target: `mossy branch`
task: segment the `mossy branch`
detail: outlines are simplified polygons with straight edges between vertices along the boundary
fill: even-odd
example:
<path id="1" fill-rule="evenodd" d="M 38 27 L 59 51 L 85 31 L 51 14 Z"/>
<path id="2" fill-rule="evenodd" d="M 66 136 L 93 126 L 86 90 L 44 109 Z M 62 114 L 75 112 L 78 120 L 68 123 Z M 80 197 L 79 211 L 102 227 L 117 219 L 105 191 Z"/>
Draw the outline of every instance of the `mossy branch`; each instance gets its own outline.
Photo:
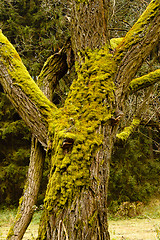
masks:
<path id="1" fill-rule="evenodd" d="M 122 41 L 117 47 L 114 56 L 116 62 L 118 66 L 118 69 L 115 81 L 116 81 L 118 87 L 116 92 L 117 98 L 117 102 L 123 102 L 127 93 L 129 84 L 134 77 L 138 70 L 141 66 L 144 61 L 151 52 L 154 47 L 159 44 L 160 32 L 160 0 L 152 0 L 145 11 L 134 25 L 126 35 Z"/>
<path id="2" fill-rule="evenodd" d="M 30 128 L 34 136 L 41 142 L 43 146 L 47 146 L 48 122 L 52 117 L 52 112 L 57 109 L 55 105 L 50 102 L 45 96 L 36 84 L 31 77 L 22 62 L 21 59 L 15 49 L 5 36 L 4 36 L 0 30 L 0 82 L 2 86 L 8 97 L 22 118 L 25 122 Z"/>
<path id="3" fill-rule="evenodd" d="M 129 87 L 130 94 L 132 94 L 138 91 L 139 90 L 143 89 L 147 87 L 151 86 L 157 82 L 160 81 L 160 69 L 155 70 L 154 72 L 150 72 L 150 73 L 141 77 L 134 79 L 130 82 Z"/>
<path id="4" fill-rule="evenodd" d="M 146 39 L 147 36 L 152 27 L 152 25 L 155 25 L 155 29 L 157 29 L 157 33 L 158 33 L 153 40 L 154 40 L 154 42 L 158 40 L 160 32 L 159 31 L 160 21 L 159 16 L 160 18 L 160 4 L 159 0 L 152 0 L 150 4 L 149 4 L 147 8 L 137 21 L 129 31 L 123 39 L 123 40 L 120 45 L 119 44 L 115 55 L 116 59 L 117 62 L 121 62 L 121 60 L 125 57 L 126 59 L 126 54 L 134 45 L 134 48 L 138 47 L 136 45 L 140 46 L 139 42 L 141 42 L 145 43 L 145 41 L 147 41 L 146 43 L 150 45 L 152 40 L 153 39 Z M 143 46 L 142 44 L 140 49 L 139 47 L 139 52 Z M 141 52 L 141 54 L 145 54 L 145 52 Z"/>
<path id="5" fill-rule="evenodd" d="M 116 135 L 118 141 L 123 141 L 123 142 L 127 140 L 129 137 L 134 131 L 137 126 L 139 126 L 140 122 L 141 122 L 139 118 L 134 118 L 130 126 L 124 128 L 124 130 L 120 133 Z"/>

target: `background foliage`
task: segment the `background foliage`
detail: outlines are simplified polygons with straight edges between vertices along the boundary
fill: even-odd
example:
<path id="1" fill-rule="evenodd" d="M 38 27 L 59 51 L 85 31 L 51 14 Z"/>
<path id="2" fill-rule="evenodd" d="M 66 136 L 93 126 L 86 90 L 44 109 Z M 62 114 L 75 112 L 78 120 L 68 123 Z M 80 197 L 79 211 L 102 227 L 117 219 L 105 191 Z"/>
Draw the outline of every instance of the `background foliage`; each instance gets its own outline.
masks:
<path id="1" fill-rule="evenodd" d="M 110 178 L 108 199 L 111 211 L 117 210 L 118 205 L 123 202 L 129 201 L 130 202 L 137 202 L 139 201 L 145 203 L 156 193 L 157 195 L 160 194 L 160 188 L 159 190 L 160 182 L 160 178 L 159 174 L 160 170 L 160 152 L 158 151 L 160 138 L 159 132 L 156 128 L 144 127 L 139 127 L 139 128 L 124 145 L 115 147 L 112 160 Z"/>
<path id="2" fill-rule="evenodd" d="M 29 162 L 30 150 L 30 133 L 28 129 L 13 108 L 10 103 L 6 96 L 3 92 L 0 92 L 0 204 L 12 205 L 17 204 L 19 197 L 21 196 L 27 171 L 27 167 Z"/>

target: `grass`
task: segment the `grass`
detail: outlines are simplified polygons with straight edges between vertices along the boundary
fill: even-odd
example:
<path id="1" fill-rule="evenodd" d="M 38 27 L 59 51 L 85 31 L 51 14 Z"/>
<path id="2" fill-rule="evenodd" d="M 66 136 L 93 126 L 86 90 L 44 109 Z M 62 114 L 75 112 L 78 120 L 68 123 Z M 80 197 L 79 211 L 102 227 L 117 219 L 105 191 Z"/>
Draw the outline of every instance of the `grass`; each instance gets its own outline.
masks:
<path id="1" fill-rule="evenodd" d="M 141 215 L 135 218 L 113 218 L 113 215 L 109 220 L 109 231 L 111 236 L 111 240 L 160 240 L 160 200 L 158 199 L 153 199 L 146 207 L 145 206 Z M 7 231 L 8 233 L 9 228 L 13 222 L 16 213 L 16 209 L 6 209 L 4 210 L 0 210 L 0 240 L 2 240 L 6 239 Z M 26 232 L 24 238 L 23 236 L 23 240 L 35 240 L 37 236 L 38 232 L 38 227 L 41 214 L 41 211 L 37 212 L 35 212 L 33 219 Z"/>
<path id="2" fill-rule="evenodd" d="M 8 231 L 14 220 L 14 218 L 16 214 L 16 209 L 3 209 L 5 210 L 0 210 L 0 240 L 2 240 L 6 239 L 6 238 Z M 25 240 L 35 240 L 37 236 L 38 232 L 38 228 L 41 214 L 41 211 L 38 211 L 37 213 L 36 211 L 33 217 L 32 221 L 27 230 L 23 238 Z"/>

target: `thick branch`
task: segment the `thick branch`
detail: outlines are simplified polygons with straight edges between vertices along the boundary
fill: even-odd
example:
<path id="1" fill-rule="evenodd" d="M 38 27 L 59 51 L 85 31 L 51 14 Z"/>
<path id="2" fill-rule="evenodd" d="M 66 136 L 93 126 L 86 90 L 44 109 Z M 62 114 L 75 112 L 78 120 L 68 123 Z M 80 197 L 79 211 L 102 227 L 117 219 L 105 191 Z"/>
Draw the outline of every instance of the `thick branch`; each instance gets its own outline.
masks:
<path id="1" fill-rule="evenodd" d="M 30 128 L 34 136 L 36 136 L 43 146 L 47 145 L 48 120 L 52 117 L 52 111 L 56 109 L 56 106 L 49 101 L 35 83 L 24 66 L 18 54 L 14 48 L 4 35 L 0 31 L 0 82 L 2 85 L 4 90 L 7 94 L 8 97 L 22 118 L 25 122 Z"/>
<path id="2" fill-rule="evenodd" d="M 52 101 L 54 89 L 55 89 L 59 81 L 67 72 L 73 65 L 74 63 L 74 56 L 73 51 L 71 47 L 71 40 L 70 37 L 62 49 L 57 53 L 49 57 L 45 63 L 38 78 L 38 82 L 37 83 L 40 88 L 50 101 Z"/>
<path id="3" fill-rule="evenodd" d="M 160 69 L 159 69 L 155 70 L 155 71 L 143 76 L 132 80 L 129 85 L 130 94 L 137 92 L 137 91 L 145 88 L 151 86 L 157 82 L 160 81 Z"/>
<path id="4" fill-rule="evenodd" d="M 158 44 L 160 35 L 160 0 L 152 0 L 148 7 L 139 19 L 131 29 L 126 35 L 122 42 L 117 48 L 115 55 L 115 60 L 119 66 L 116 78 L 117 90 L 116 94 L 117 96 L 118 102 L 122 102 L 127 92 L 129 83 L 134 77 L 137 71 L 141 66 L 143 62 L 150 53 L 154 47 Z"/>

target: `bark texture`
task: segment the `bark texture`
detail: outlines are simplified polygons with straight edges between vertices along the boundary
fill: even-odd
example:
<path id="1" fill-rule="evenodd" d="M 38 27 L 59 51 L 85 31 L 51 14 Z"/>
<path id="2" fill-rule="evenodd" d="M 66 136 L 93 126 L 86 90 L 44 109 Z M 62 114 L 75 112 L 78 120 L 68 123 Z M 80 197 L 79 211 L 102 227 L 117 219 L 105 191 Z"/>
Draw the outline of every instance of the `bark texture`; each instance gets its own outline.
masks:
<path id="1" fill-rule="evenodd" d="M 28 174 L 27 181 L 25 185 L 23 197 L 20 200 L 18 212 L 15 221 L 15 223 L 11 228 L 8 234 L 7 239 L 8 240 L 18 240 L 22 239 L 25 232 L 32 218 L 34 210 L 33 206 L 36 204 L 38 192 L 39 191 L 40 183 L 42 175 L 43 166 L 45 155 L 45 153 L 42 146 L 41 145 L 37 140 L 33 138 L 32 141 L 32 145 L 31 152 L 29 169 Z"/>
<path id="2" fill-rule="evenodd" d="M 104 46 L 108 38 L 105 26 L 107 17 L 105 8 L 108 1 L 82 0 L 72 0 L 73 13 L 72 20 L 73 47 L 76 58 L 80 66 L 76 65 L 78 78 L 73 81 L 68 97 L 63 108 L 57 109 L 50 103 L 43 98 L 45 105 L 36 99 L 42 96 L 39 91 L 34 100 L 33 94 L 28 95 L 22 84 L 20 88 L 27 97 L 31 98 L 31 105 L 26 104 L 31 111 L 30 114 L 36 114 L 32 110 L 33 102 L 40 113 L 38 121 L 42 122 L 45 127 L 40 130 L 36 136 L 44 143 L 44 131 L 49 133 L 48 151 L 51 153 L 51 170 L 44 203 L 44 212 L 39 230 L 38 240 L 65 239 L 109 240 L 107 217 L 107 193 L 109 173 L 109 167 L 114 140 L 118 129 L 119 121 L 112 125 L 113 114 L 117 108 L 115 99 L 120 110 L 123 106 L 130 82 L 143 61 L 157 43 L 159 38 L 159 29 L 160 5 L 159 0 L 153 0 L 145 12 L 142 16 L 125 37 L 117 48 L 114 56 L 109 51 L 108 46 Z M 4 47 L 6 41 L 2 41 L 1 48 L 3 55 L 1 63 L 3 85 L 13 102 L 16 101 L 14 96 L 19 96 L 19 92 L 15 92 L 13 96 L 11 95 L 12 87 L 19 90 L 19 81 L 15 81 L 10 88 L 8 83 L 10 79 L 15 79 L 10 68 L 14 73 L 19 66 L 10 64 L 14 55 L 8 59 L 8 54 L 6 58 Z M 37 123 L 30 125 L 31 117 L 22 109 L 22 116 L 27 116 L 29 127 L 33 125 L 33 129 L 37 128 Z M 131 132 L 138 122 L 133 121 L 129 131 Z M 38 89 L 31 85 L 27 85 L 29 89 Z M 53 115 L 50 111 L 56 110 Z M 115 90 L 115 81 L 117 85 L 117 89 Z M 24 105 L 22 100 L 19 104 Z M 18 107 L 18 103 L 14 105 Z M 45 113 L 41 110 L 45 109 Z"/>
<path id="3" fill-rule="evenodd" d="M 70 207 L 66 208 L 57 216 L 57 214 L 52 212 L 45 212 L 43 216 L 41 226 L 39 230 L 41 234 L 39 235 L 38 239 L 43 239 L 52 240 L 59 239 L 63 240 L 67 239 L 78 240 L 76 239 L 99 240 L 109 240 L 110 238 L 108 230 L 107 215 L 107 195 L 109 175 L 110 162 L 113 143 L 112 140 L 113 134 L 110 126 L 100 126 L 98 132 L 103 135 L 105 140 L 104 140 L 102 149 L 95 156 L 90 168 L 90 184 L 88 188 L 84 187 L 78 195 L 74 199 Z M 41 235 L 43 230 L 43 226 L 47 223 L 46 228 L 45 235 Z"/>
<path id="4" fill-rule="evenodd" d="M 40 185 L 42 174 L 43 165 L 45 158 L 45 152 L 43 148 L 39 142 L 33 136 L 31 148 L 30 163 L 29 165 L 27 181 L 25 187 L 25 191 L 23 196 L 20 201 L 17 216 L 14 223 L 9 232 L 7 239 L 12 239 L 18 240 L 22 239 L 25 232 L 32 219 L 34 212 L 34 206 L 36 203 Z M 40 88 L 48 99 L 52 101 L 52 97 L 53 91 L 56 86 L 61 78 L 66 74 L 67 70 L 71 68 L 74 62 L 74 58 L 73 53 L 71 47 L 71 43 L 70 38 L 66 44 L 61 50 L 60 52 L 50 57 L 46 62 L 38 78 L 38 84 Z"/>
<path id="5" fill-rule="evenodd" d="M 65 239 L 66 235 L 70 239 L 109 239 L 107 220 L 107 190 L 109 174 L 109 167 L 113 142 L 116 132 L 110 124 L 111 113 L 113 109 L 114 95 L 114 86 L 113 82 L 114 64 L 113 57 L 109 54 L 108 49 L 104 47 L 104 49 L 99 51 L 88 52 L 89 59 L 85 61 L 78 70 L 78 78 L 73 81 L 70 93 L 63 108 L 59 110 L 59 114 L 57 116 L 59 120 L 59 124 L 53 127 L 53 132 L 50 132 L 51 150 L 51 169 L 49 182 L 47 188 L 45 200 L 45 208 L 41 223 L 39 230 L 39 235 L 38 239 Z"/>
<path id="6" fill-rule="evenodd" d="M 84 51 L 87 49 L 91 49 L 93 50 L 96 48 L 100 49 L 102 46 L 106 44 L 109 38 L 107 29 L 108 25 L 108 21 L 109 1 L 107 0 L 96 0 L 80 1 L 72 0 L 72 7 L 71 5 L 72 11 L 71 10 L 72 15 L 71 30 L 72 41 L 72 45 L 76 58 L 76 60 L 80 60 L 78 54 L 79 53 L 81 53 L 83 58 Z"/>
<path id="7" fill-rule="evenodd" d="M 67 71 L 71 69 L 74 63 L 74 56 L 73 51 L 71 47 L 71 39 L 69 38 L 63 48 L 57 53 L 48 58 L 44 65 L 40 74 L 38 78 L 38 85 L 47 98 L 52 102 L 54 90 L 58 84 L 59 80 L 67 73 Z"/>

